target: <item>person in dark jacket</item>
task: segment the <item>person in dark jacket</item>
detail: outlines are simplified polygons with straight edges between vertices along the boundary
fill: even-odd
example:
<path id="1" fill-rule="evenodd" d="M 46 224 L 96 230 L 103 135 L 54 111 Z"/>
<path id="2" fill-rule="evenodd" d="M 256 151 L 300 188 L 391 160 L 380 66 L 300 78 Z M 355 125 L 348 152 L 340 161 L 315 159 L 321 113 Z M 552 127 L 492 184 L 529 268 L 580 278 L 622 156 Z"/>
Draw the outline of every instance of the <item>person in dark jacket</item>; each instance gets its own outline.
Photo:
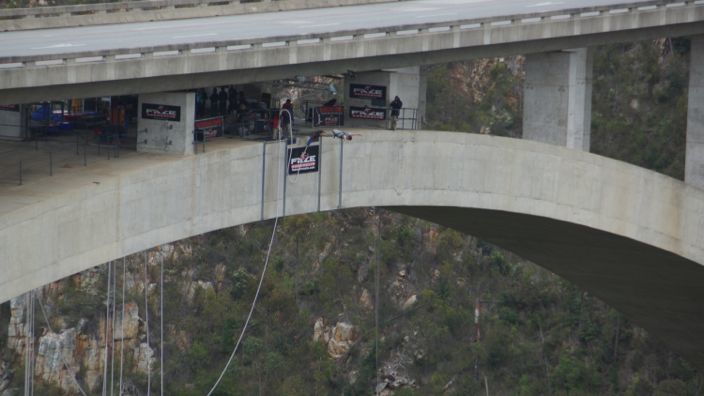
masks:
<path id="1" fill-rule="evenodd" d="M 215 114 L 218 110 L 219 106 L 218 101 L 219 103 L 219 96 L 217 90 L 217 88 L 213 88 L 213 90 L 210 96 L 210 111 L 211 115 L 215 115 Z"/>
<path id="2" fill-rule="evenodd" d="M 391 130 L 395 130 L 396 129 L 396 125 L 400 114 L 400 111 L 403 106 L 403 104 L 399 97 L 400 96 L 395 96 L 394 100 L 390 103 L 391 111 Z"/>
<path id="3" fill-rule="evenodd" d="M 227 92 L 224 87 L 221 87 L 219 94 L 219 115 L 225 116 L 224 115 L 226 114 L 227 110 L 228 100 L 228 96 Z"/>

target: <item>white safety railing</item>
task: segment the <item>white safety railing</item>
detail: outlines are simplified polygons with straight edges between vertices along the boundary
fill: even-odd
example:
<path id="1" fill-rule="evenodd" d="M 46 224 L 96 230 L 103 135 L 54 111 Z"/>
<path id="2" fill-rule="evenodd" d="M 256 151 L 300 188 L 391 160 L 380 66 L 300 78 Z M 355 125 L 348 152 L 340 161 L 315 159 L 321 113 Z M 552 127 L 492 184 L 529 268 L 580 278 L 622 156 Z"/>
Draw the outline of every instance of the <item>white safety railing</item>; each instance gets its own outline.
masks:
<path id="1" fill-rule="evenodd" d="M 409 37 L 433 34 L 443 34 L 496 27 L 536 24 L 552 21 L 565 21 L 625 14 L 634 17 L 638 14 L 665 9 L 680 8 L 696 8 L 704 6 L 704 0 L 652 0 L 646 1 L 552 11 L 548 12 L 520 14 L 505 16 L 434 23 L 412 24 L 375 28 L 291 36 L 279 36 L 241 40 L 236 40 L 190 43 L 143 47 L 126 48 L 58 54 L 0 57 L 0 70 L 16 68 L 78 64 L 93 62 L 109 62 L 123 60 L 133 60 L 207 53 L 231 53 L 263 49 L 315 45 L 363 40 L 376 40 L 395 37 Z M 701 20 L 693 20 L 690 22 L 701 22 Z"/>

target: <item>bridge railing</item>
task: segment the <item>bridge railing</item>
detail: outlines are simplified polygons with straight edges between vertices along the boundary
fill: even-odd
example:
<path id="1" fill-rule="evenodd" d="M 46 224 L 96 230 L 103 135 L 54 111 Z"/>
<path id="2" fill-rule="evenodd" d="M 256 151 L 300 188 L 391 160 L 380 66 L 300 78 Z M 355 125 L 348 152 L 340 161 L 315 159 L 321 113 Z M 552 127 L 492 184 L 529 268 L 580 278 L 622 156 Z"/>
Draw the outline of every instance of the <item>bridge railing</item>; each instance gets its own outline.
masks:
<path id="1" fill-rule="evenodd" d="M 0 31 L 87 25 L 106 23 L 119 23 L 212 16 L 233 15 L 246 13 L 263 12 L 365 4 L 404 0 L 124 0 L 111 2 L 99 2 L 88 4 L 0 9 Z M 90 16 L 94 18 L 79 18 Z"/>
<path id="2" fill-rule="evenodd" d="M 76 132 L 73 136 L 63 136 L 56 138 L 44 136 L 35 136 L 34 141 L 14 142 L 3 142 L 0 152 L 0 184 L 22 185 L 29 181 L 53 175 L 61 169 L 86 167 L 97 161 L 120 159 L 120 139 L 112 139 L 105 141 L 94 139 L 85 132 L 81 133 Z"/>
<path id="3" fill-rule="evenodd" d="M 518 14 L 507 16 L 461 20 L 450 22 L 407 24 L 378 28 L 336 31 L 334 32 L 246 39 L 177 44 L 67 53 L 24 56 L 0 56 L 0 69 L 78 64 L 93 62 L 108 62 L 195 54 L 244 52 L 261 49 L 272 49 L 299 46 L 329 44 L 361 40 L 372 40 L 393 37 L 410 37 L 422 35 L 460 32 L 473 29 L 482 29 L 512 25 L 530 25 L 547 21 L 564 20 L 602 17 L 606 15 L 616 15 L 629 14 L 635 17 L 640 13 L 648 12 L 659 9 L 681 8 L 686 7 L 704 9 L 704 0 L 653 0 L 641 2 L 577 8 L 547 12 Z M 692 13 L 692 22 L 698 21 Z"/>

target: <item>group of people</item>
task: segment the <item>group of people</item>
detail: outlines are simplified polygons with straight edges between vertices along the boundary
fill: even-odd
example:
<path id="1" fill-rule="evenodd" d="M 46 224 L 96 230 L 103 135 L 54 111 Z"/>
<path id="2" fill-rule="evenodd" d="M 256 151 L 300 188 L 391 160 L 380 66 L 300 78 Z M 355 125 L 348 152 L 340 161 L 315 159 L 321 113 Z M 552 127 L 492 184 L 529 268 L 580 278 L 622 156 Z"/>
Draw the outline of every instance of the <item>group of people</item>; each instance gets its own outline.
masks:
<path id="1" fill-rule="evenodd" d="M 238 91 L 232 86 L 226 87 L 214 87 L 209 96 L 205 88 L 198 89 L 196 92 L 196 113 L 197 117 L 212 116 L 225 116 L 229 114 L 233 114 L 238 111 L 246 109 L 246 100 L 244 91 Z"/>

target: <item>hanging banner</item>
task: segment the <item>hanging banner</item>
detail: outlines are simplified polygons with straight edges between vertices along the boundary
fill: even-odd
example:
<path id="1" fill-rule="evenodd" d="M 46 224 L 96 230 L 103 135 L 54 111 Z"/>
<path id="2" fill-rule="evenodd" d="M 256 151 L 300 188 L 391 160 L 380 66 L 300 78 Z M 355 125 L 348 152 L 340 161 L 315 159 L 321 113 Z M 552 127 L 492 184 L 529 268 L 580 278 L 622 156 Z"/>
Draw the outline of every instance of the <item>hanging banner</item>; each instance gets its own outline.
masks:
<path id="1" fill-rule="evenodd" d="M 203 134 L 205 138 L 212 138 L 217 136 L 222 135 L 224 126 L 224 119 L 221 115 L 216 117 L 213 117 L 195 120 L 194 127 L 197 131 Z"/>
<path id="2" fill-rule="evenodd" d="M 339 126 L 343 125 L 344 106 L 323 106 L 321 107 L 316 107 L 314 110 L 313 124 L 317 127 L 320 126 Z"/>
<path id="3" fill-rule="evenodd" d="M 386 87 L 384 86 L 373 85 L 357 84 L 350 84 L 350 88 L 349 93 L 350 98 L 369 99 L 381 99 L 385 101 L 386 97 Z"/>
<path id="4" fill-rule="evenodd" d="M 377 120 L 386 120 L 386 110 L 382 108 L 374 108 L 366 106 L 364 107 L 358 107 L 350 106 L 350 118 L 356 119 Z"/>
<path id="5" fill-rule="evenodd" d="M 142 103 L 142 118 L 146 119 L 150 119 L 166 121 L 180 122 L 180 112 L 181 108 L 180 106 L 162 105 L 158 104 Z"/>
<path id="6" fill-rule="evenodd" d="M 319 152 L 319 145 L 310 145 L 310 146 L 291 148 L 289 150 L 289 157 L 288 174 L 290 175 L 304 173 L 318 172 L 320 159 Z"/>

